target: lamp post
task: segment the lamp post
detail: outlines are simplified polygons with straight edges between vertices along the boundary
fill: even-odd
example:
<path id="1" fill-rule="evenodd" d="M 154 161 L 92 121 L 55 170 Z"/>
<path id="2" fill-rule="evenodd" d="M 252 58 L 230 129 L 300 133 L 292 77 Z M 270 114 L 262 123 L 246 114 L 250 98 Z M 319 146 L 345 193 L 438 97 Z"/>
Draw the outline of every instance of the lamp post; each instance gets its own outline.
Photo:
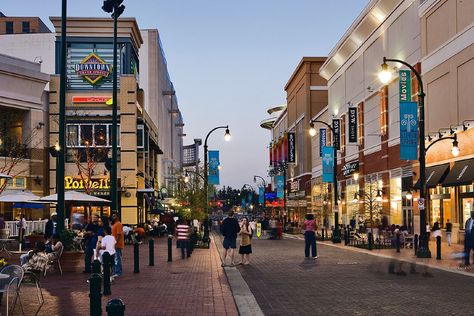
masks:
<path id="1" fill-rule="evenodd" d="M 117 126 L 118 128 L 117 94 L 117 18 L 124 12 L 125 6 L 122 4 L 123 0 L 104 0 L 102 8 L 106 13 L 112 13 L 113 23 L 114 21 L 113 30 L 113 81 L 112 104 L 112 160 L 110 174 L 110 178 L 111 184 L 110 188 L 111 202 L 111 211 L 118 211 L 118 195 L 117 164 L 118 158 L 117 154 L 118 150 L 118 140 L 117 142 L 118 133 Z"/>
<path id="2" fill-rule="evenodd" d="M 263 177 L 256 175 L 254 175 L 254 183 L 256 183 L 256 179 L 258 178 L 262 180 L 264 189 L 263 196 L 263 205 L 264 211 L 266 206 L 265 201 L 265 190 L 267 185 L 265 179 Z"/>
<path id="3" fill-rule="evenodd" d="M 331 126 L 327 123 L 323 121 L 317 120 L 310 120 L 310 128 L 309 133 L 312 138 L 316 135 L 316 131 L 314 127 L 314 123 L 320 123 L 324 125 L 330 129 L 332 133 L 333 137 L 333 153 L 334 157 L 333 176 L 334 213 L 335 223 L 332 238 L 333 243 L 340 243 L 341 241 L 339 225 L 339 221 L 338 196 L 337 173 L 337 148 L 334 144 L 336 135 L 334 126 Z"/>
<path id="4" fill-rule="evenodd" d="M 208 210 L 208 147 L 207 142 L 210 135 L 215 131 L 219 129 L 225 129 L 224 140 L 229 142 L 231 137 L 229 127 L 227 124 L 226 126 L 218 126 L 209 131 L 205 139 L 204 146 L 204 185 L 206 197 L 205 215 L 203 242 L 209 240 L 209 224 L 208 215 L 209 217 Z"/>

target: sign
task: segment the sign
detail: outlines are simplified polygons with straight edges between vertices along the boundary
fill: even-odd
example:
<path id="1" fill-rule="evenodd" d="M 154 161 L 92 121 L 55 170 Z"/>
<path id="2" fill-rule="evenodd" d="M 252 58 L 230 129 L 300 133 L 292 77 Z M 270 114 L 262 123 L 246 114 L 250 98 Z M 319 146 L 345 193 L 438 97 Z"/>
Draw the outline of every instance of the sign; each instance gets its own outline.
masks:
<path id="1" fill-rule="evenodd" d="M 411 102 L 411 71 L 409 70 L 399 70 L 399 101 L 400 103 L 407 102 Z"/>
<path id="2" fill-rule="evenodd" d="M 264 198 L 265 196 L 264 187 L 259 187 L 259 204 L 264 204 Z"/>
<path id="3" fill-rule="evenodd" d="M 333 183 L 334 171 L 334 151 L 333 147 L 328 147 L 326 145 L 323 149 L 322 165 L 323 173 L 323 182 L 329 183 Z"/>
<path id="4" fill-rule="evenodd" d="M 334 119 L 332 120 L 333 134 L 333 147 L 334 147 L 338 150 L 340 150 L 340 120 L 338 119 Z"/>
<path id="5" fill-rule="evenodd" d="M 357 143 L 357 108 L 355 107 L 350 107 L 348 110 L 348 121 L 349 125 L 348 130 L 349 139 L 349 143 Z"/>
<path id="6" fill-rule="evenodd" d="M 418 127 L 417 106 L 417 102 L 404 102 L 400 104 L 400 160 L 417 160 L 418 158 L 417 154 L 418 144 Z"/>
<path id="7" fill-rule="evenodd" d="M 321 128 L 320 130 L 319 137 L 319 152 L 320 150 L 319 156 L 322 157 L 322 148 L 326 146 L 327 144 L 327 130 L 325 128 Z"/>
<path id="8" fill-rule="evenodd" d="M 269 193 L 265 193 L 265 198 L 267 201 L 276 199 L 277 195 L 276 196 L 276 192 L 267 192 Z"/>
<path id="9" fill-rule="evenodd" d="M 84 103 L 102 103 L 107 104 L 108 100 L 112 100 L 111 96 L 73 96 L 72 98 L 72 102 L 73 104 Z"/>
<path id="10" fill-rule="evenodd" d="M 284 177 L 283 175 L 279 175 L 275 177 L 276 185 L 277 194 L 277 198 L 283 198 L 284 196 Z"/>
<path id="11" fill-rule="evenodd" d="M 208 183 L 212 185 L 218 185 L 220 184 L 219 177 L 219 170 L 218 168 L 220 164 L 219 159 L 219 151 L 215 150 L 209 150 L 208 153 L 209 162 L 208 165 Z"/>
<path id="12" fill-rule="evenodd" d="M 418 206 L 419 210 L 424 210 L 425 208 L 425 202 L 424 198 L 419 198 L 418 201 Z"/>
<path id="13" fill-rule="evenodd" d="M 256 226 L 256 234 L 258 238 L 260 238 L 262 230 L 262 226 L 261 223 L 257 223 Z"/>
<path id="14" fill-rule="evenodd" d="M 294 181 L 290 182 L 290 191 L 293 192 L 299 191 L 299 180 Z"/>
<path id="15" fill-rule="evenodd" d="M 110 178 L 90 179 L 74 178 L 70 176 L 66 176 L 65 179 L 65 189 L 68 190 L 83 190 L 87 189 L 104 190 L 109 190 L 110 188 Z"/>
<path id="16" fill-rule="evenodd" d="M 287 133 L 288 139 L 288 163 L 296 163 L 296 144 L 295 133 L 293 132 L 289 132 Z"/>
<path id="17" fill-rule="evenodd" d="M 245 210 L 246 206 L 246 200 L 247 199 L 243 198 L 241 200 L 241 206 L 242 210 Z"/>
<path id="18" fill-rule="evenodd" d="M 91 84 L 94 85 L 103 78 L 108 77 L 112 69 L 112 65 L 107 63 L 94 53 L 91 53 L 86 57 L 78 64 L 74 64 L 74 69 L 77 75 L 81 76 Z"/>
<path id="19" fill-rule="evenodd" d="M 353 174 L 359 171 L 359 161 L 355 161 L 357 162 L 350 162 L 345 164 L 342 169 L 342 172 L 345 177 L 351 176 Z"/>

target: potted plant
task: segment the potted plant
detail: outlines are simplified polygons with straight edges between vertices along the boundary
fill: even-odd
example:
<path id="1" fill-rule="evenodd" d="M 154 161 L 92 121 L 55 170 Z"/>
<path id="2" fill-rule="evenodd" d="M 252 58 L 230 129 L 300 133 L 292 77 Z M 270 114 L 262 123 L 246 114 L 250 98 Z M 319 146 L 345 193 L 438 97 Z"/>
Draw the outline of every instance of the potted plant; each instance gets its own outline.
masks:
<path id="1" fill-rule="evenodd" d="M 29 243 L 29 248 L 32 249 L 34 248 L 37 242 L 44 242 L 44 234 L 42 231 L 36 230 L 34 231 L 33 231 L 27 236 Z"/>
<path id="2" fill-rule="evenodd" d="M 79 244 L 75 241 L 77 234 L 74 230 L 66 229 L 59 234 L 59 238 L 63 245 L 64 249 L 61 259 L 60 259 L 63 272 L 78 272 L 82 271 L 83 265 L 83 251 L 81 251 Z"/>

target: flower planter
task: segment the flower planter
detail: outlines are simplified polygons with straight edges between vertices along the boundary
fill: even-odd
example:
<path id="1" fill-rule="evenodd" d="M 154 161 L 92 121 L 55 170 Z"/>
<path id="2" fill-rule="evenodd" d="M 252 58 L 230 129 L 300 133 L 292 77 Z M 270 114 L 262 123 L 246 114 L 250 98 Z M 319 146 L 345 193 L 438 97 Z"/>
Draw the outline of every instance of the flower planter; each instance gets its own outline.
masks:
<path id="1" fill-rule="evenodd" d="M 61 265 L 63 272 L 80 272 L 84 270 L 84 253 L 81 251 L 64 251 L 60 259 Z"/>

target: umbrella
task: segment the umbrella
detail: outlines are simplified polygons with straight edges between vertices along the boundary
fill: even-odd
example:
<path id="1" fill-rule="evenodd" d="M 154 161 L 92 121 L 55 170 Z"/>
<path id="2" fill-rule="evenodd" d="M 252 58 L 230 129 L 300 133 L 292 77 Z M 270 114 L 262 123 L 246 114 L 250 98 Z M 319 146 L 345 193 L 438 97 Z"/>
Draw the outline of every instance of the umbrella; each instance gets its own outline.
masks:
<path id="1" fill-rule="evenodd" d="M 110 201 L 108 200 L 97 197 L 83 193 L 71 190 L 69 190 L 65 192 L 65 201 L 86 202 L 95 203 L 93 202 L 102 203 L 110 203 Z M 46 196 L 40 199 L 40 201 L 49 202 L 57 202 L 57 194 L 53 194 L 53 195 Z"/>
<path id="2" fill-rule="evenodd" d="M 6 202 L 17 203 L 33 201 L 40 199 L 38 198 L 40 197 L 26 190 L 22 190 L 20 191 L 5 191 L 1 194 L 0 195 L 0 202 Z"/>
<path id="3" fill-rule="evenodd" d="M 0 173 L 0 178 L 12 178 L 12 176 L 4 173 Z"/>

